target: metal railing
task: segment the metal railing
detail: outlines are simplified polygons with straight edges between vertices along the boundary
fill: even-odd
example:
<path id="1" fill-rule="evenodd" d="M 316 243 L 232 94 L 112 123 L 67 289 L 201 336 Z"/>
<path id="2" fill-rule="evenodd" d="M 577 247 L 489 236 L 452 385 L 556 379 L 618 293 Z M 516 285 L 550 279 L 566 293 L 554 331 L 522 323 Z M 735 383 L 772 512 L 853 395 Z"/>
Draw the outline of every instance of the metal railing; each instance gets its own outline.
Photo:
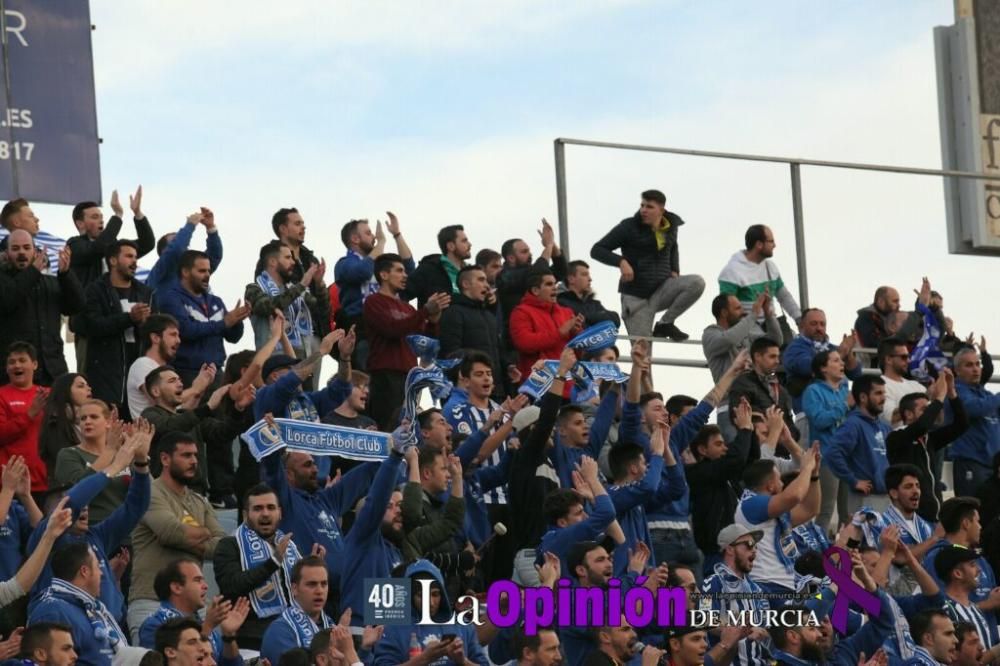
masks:
<path id="1" fill-rule="evenodd" d="M 676 367 L 682 367 L 708 370 L 708 365 L 706 359 L 675 358 L 657 357 L 653 356 L 650 360 L 651 364 Z M 676 342 L 667 338 L 642 338 L 657 344 L 690 345 L 701 345 L 701 341 L 692 339 L 681 342 Z M 856 347 L 855 352 L 866 355 L 873 356 L 877 355 L 877 350 L 873 348 Z M 873 368 L 863 368 L 863 374 L 876 376 L 881 375 L 880 370 Z M 1000 384 L 1000 373 L 996 373 L 986 382 L 990 384 Z M 630 341 L 641 338 L 640 336 L 618 335 L 617 339 Z M 1000 368 L 1000 355 L 989 354 L 994 363 L 995 367 Z M 629 363 L 628 358 L 623 354 L 620 362 Z M 945 352 L 945 356 L 949 358 L 953 355 L 949 352 Z"/>
<path id="2" fill-rule="evenodd" d="M 565 149 L 567 145 L 618 150 L 659 153 L 697 157 L 784 164 L 789 164 L 799 298 L 799 303 L 803 310 L 809 307 L 809 295 L 801 180 L 801 167 L 806 166 L 964 179 L 1000 180 L 1000 174 L 994 174 L 938 169 L 812 159 L 701 150 L 566 138 L 556 138 L 554 144 L 557 206 L 561 249 L 566 256 L 571 256 L 567 193 Z M 650 360 L 655 365 L 670 365 L 678 367 L 707 368 L 705 360 L 655 357 Z M 666 339 L 654 339 L 654 342 L 678 344 Z M 684 344 L 700 344 L 700 340 L 688 340 Z M 989 383 L 1000 383 L 1000 378 L 992 378 Z M 874 354 L 875 350 L 859 350 Z M 998 356 L 990 356 L 996 361 L 1000 360 Z"/>
<path id="3" fill-rule="evenodd" d="M 803 309 L 809 308 L 808 285 L 801 180 L 801 166 L 858 170 L 914 175 L 991 180 L 1000 180 L 1000 174 L 990 174 L 974 172 L 811 159 L 711 151 L 565 138 L 556 138 L 554 142 L 557 204 L 560 236 L 560 246 L 566 255 L 570 256 L 569 220 L 568 215 L 565 146 L 570 145 L 598 148 L 658 153 L 720 159 L 789 164 L 799 295 L 799 303 Z"/>

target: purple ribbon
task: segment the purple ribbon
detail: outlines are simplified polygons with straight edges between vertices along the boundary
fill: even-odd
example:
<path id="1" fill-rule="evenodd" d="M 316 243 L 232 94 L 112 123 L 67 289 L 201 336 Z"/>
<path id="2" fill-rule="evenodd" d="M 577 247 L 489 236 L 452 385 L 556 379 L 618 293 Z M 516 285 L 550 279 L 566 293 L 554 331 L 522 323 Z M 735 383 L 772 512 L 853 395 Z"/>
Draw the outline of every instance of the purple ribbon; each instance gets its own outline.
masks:
<path id="1" fill-rule="evenodd" d="M 824 571 L 833 583 L 838 586 L 831 616 L 831 625 L 842 634 L 847 632 L 848 614 L 851 600 L 855 602 L 870 616 L 877 617 L 881 611 L 881 599 L 876 595 L 867 591 L 851 578 L 852 565 L 850 554 L 845 550 L 837 546 L 831 546 L 824 551 L 823 561 Z M 835 563 L 831 557 L 835 554 L 839 556 L 839 562 Z"/>

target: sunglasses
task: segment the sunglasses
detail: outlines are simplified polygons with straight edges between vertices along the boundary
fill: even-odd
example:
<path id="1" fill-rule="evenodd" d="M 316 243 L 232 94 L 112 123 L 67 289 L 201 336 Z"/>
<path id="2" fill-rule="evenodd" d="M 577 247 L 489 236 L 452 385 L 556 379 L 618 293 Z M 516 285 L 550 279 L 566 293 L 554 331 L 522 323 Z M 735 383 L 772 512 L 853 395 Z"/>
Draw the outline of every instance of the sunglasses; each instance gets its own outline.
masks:
<path id="1" fill-rule="evenodd" d="M 749 549 L 752 550 L 757 548 L 757 543 L 752 540 L 747 541 L 738 541 L 731 544 L 732 547 L 736 547 L 741 545 L 745 546 Z"/>

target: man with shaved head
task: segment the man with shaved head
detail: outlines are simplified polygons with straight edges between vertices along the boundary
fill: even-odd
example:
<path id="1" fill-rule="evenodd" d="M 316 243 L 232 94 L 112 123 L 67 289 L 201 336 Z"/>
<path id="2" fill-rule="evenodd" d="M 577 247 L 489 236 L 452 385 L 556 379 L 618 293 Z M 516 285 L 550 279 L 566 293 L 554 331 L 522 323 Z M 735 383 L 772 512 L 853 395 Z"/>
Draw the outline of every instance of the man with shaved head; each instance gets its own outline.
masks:
<path id="1" fill-rule="evenodd" d="M 46 265 L 45 256 L 36 250 L 31 233 L 18 227 L 9 235 L 6 253 L 0 256 L 0 317 L 5 323 L 0 329 L 0 349 L 5 349 L 12 341 L 30 342 L 38 352 L 38 367 L 35 373 L 35 383 L 48 387 L 56 377 L 68 371 L 63 351 L 61 333 L 61 315 L 74 315 L 85 307 L 84 291 L 77 277 L 69 271 L 70 251 L 66 247 L 60 251 L 57 276 L 45 275 L 41 272 Z"/>

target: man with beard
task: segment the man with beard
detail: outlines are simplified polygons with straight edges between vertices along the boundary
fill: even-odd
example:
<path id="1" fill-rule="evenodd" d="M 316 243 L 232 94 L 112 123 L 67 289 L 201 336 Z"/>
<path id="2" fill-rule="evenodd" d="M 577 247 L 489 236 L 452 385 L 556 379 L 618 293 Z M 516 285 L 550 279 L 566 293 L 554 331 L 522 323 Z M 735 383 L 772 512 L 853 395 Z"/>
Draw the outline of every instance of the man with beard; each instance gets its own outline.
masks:
<path id="1" fill-rule="evenodd" d="M 408 280 L 403 258 L 397 254 L 382 254 L 374 264 L 374 274 L 379 286 L 378 292 L 370 295 L 364 302 L 363 319 L 370 346 L 367 362 L 367 370 L 371 377 L 371 397 L 369 413 L 383 431 L 392 431 L 397 425 L 391 422 L 395 412 L 403 403 L 405 382 L 408 371 L 417 364 L 417 359 L 404 338 L 415 333 L 436 336 L 442 311 L 449 306 L 451 298 L 450 292 L 432 294 L 420 309 L 416 309 L 399 296 L 405 290 Z"/>
<path id="2" fill-rule="evenodd" d="M 158 573 L 154 582 L 154 588 L 161 603 L 159 609 L 145 621 L 139 631 L 140 646 L 149 649 L 154 649 L 157 629 L 169 620 L 178 617 L 199 618 L 199 611 L 205 608 L 208 585 L 199 564 L 189 559 L 182 559 L 170 563 Z M 236 643 L 236 635 L 247 615 L 250 603 L 245 599 L 239 599 L 234 605 L 217 597 L 205 611 L 201 630 L 202 636 L 209 637 L 213 656 L 218 662 L 222 657 L 224 644 Z"/>
<path id="3" fill-rule="evenodd" d="M 223 245 L 216 225 L 213 211 L 205 207 L 200 207 L 200 210 L 189 215 L 184 226 L 178 231 L 165 234 L 158 239 L 156 246 L 158 257 L 147 277 L 146 283 L 154 292 L 154 308 L 159 309 L 157 299 L 158 293 L 175 284 L 178 280 L 178 263 L 183 253 L 188 250 L 194 233 L 199 224 L 206 228 L 206 252 L 210 260 L 210 268 L 213 273 L 219 268 L 223 255 Z"/>
<path id="4" fill-rule="evenodd" d="M 462 225 L 450 225 L 442 228 L 438 233 L 437 240 L 441 253 L 428 255 L 422 258 L 418 266 L 410 275 L 403 297 L 406 301 L 417 297 L 418 307 L 423 307 L 432 295 L 439 293 L 457 295 L 461 289 L 458 280 L 459 274 L 471 256 L 471 244 Z"/>
<path id="5" fill-rule="evenodd" d="M 150 492 L 149 456 L 151 432 L 141 432 L 126 439 L 114 456 L 110 464 L 99 472 L 88 475 L 67 491 L 67 508 L 71 509 L 74 522 L 56 544 L 60 547 L 79 542 L 87 543 L 94 553 L 102 573 L 98 596 L 119 623 L 125 616 L 125 602 L 117 580 L 112 562 L 122 546 L 150 506 Z M 129 487 L 124 503 L 98 525 L 90 527 L 88 504 L 126 469 L 132 465 Z M 34 551 L 45 534 L 49 521 L 56 519 L 54 511 L 35 526 L 27 545 L 28 552 Z M 53 574 L 50 564 L 46 566 L 32 590 L 33 604 L 50 586 Z M 51 504 L 62 498 L 54 493 L 47 501 Z"/>
<path id="6" fill-rule="evenodd" d="M 339 604 L 342 610 L 364 608 L 368 592 L 364 585 L 365 578 L 390 577 L 392 570 L 403 561 L 400 548 L 405 537 L 401 511 L 402 493 L 395 488 L 404 454 L 394 440 L 389 456 L 377 465 L 378 469 L 371 483 L 363 506 L 358 513 L 353 526 L 343 542 L 342 557 L 335 562 L 339 568 L 342 596 Z M 357 612 L 352 615 L 352 626 L 363 626 L 363 613 Z"/>
<path id="7" fill-rule="evenodd" d="M 180 283 L 170 287 L 158 296 L 161 309 L 164 313 L 172 315 L 178 321 L 181 340 L 174 362 L 174 366 L 183 380 L 185 386 L 190 386 L 204 364 L 213 364 L 218 368 L 222 367 L 226 357 L 224 342 L 237 343 L 242 337 L 244 329 L 243 322 L 250 314 L 251 306 L 238 303 L 232 311 L 227 310 L 221 298 L 211 293 L 209 287 L 211 273 L 209 256 L 203 252 L 188 249 L 182 256 L 179 263 Z"/>
<path id="8" fill-rule="evenodd" d="M 272 241 L 261 249 L 256 271 L 256 281 L 246 286 L 245 301 L 251 308 L 251 325 L 254 333 L 256 347 L 262 347 L 270 338 L 270 322 L 275 310 L 280 310 L 284 316 L 286 334 L 297 359 L 303 359 L 311 353 L 314 339 L 311 310 L 318 305 L 310 287 L 314 281 L 322 282 L 323 276 L 320 271 L 325 269 L 325 263 L 313 264 L 306 269 L 299 282 L 294 282 L 295 261 L 289 246 L 280 241 Z M 328 296 L 328 291 L 324 288 L 320 293 Z"/>
<path id="9" fill-rule="evenodd" d="M 363 370 L 367 369 L 368 338 L 363 326 L 363 307 L 366 299 L 379 290 L 375 269 L 375 262 L 386 250 L 386 238 L 381 221 L 378 222 L 376 234 L 372 232 L 367 219 L 350 220 L 341 230 L 341 239 L 348 253 L 335 263 L 334 274 L 341 305 L 336 314 L 336 326 L 345 330 L 355 326 L 361 343 L 353 359 L 354 365 Z M 402 235 L 397 218 L 388 212 L 389 218 L 386 225 L 397 244 L 397 251 L 408 275 L 416 269 L 412 254 Z"/>
<path id="10" fill-rule="evenodd" d="M 514 631 L 512 643 L 512 651 L 516 658 L 516 666 L 560 666 L 563 662 L 563 658 L 558 634 L 555 630 L 547 628 L 540 628 L 534 635 L 526 635 L 523 630 Z"/>
<path id="11" fill-rule="evenodd" d="M 735 409 L 745 397 L 754 412 L 765 413 L 769 407 L 775 406 L 781 409 L 784 415 L 786 424 L 794 439 L 799 440 L 800 433 L 794 421 L 795 415 L 791 395 L 781 383 L 776 373 L 780 365 L 780 352 L 779 343 L 767 337 L 761 337 L 753 341 L 749 349 L 751 363 L 751 367 L 737 377 L 732 383 L 727 396 L 730 423 L 735 422 Z"/>
<path id="12" fill-rule="evenodd" d="M 0 349 L 5 350 L 12 341 L 30 342 L 38 352 L 38 367 L 35 373 L 35 383 L 49 387 L 54 379 L 68 371 L 63 351 L 63 342 L 60 336 L 63 315 L 75 315 L 83 309 L 86 302 L 83 289 L 76 275 L 69 270 L 71 251 L 65 247 L 60 251 L 57 277 L 41 273 L 45 265 L 45 255 L 35 249 L 31 235 L 21 228 L 12 232 L 8 238 L 5 264 L 0 267 L 0 315 L 5 320 L 0 330 Z"/>
<path id="13" fill-rule="evenodd" d="M 623 615 L 620 624 L 603 626 L 592 632 L 592 645 L 596 645 L 596 649 L 590 652 L 582 662 L 582 666 L 616 666 L 620 664 L 631 663 L 634 658 L 640 654 L 640 644 L 637 633 Z M 645 666 L 654 666 L 659 663 L 666 652 L 653 646 L 646 646 L 641 649 L 641 663 Z M 575 666 L 576 662 L 567 656 L 567 661 L 571 666 Z"/>
<path id="14" fill-rule="evenodd" d="M 718 280 L 721 294 L 733 294 L 740 302 L 745 312 L 749 313 L 753 305 L 762 293 L 767 293 L 777 299 L 786 313 L 798 323 L 802 316 L 799 305 L 783 281 L 779 270 L 772 258 L 776 245 L 773 232 L 769 227 L 761 224 L 750 225 L 745 234 L 745 250 L 736 252 L 719 274 Z"/>
<path id="15" fill-rule="evenodd" d="M 174 433 L 183 433 L 198 444 L 198 456 L 206 464 L 199 468 L 193 485 L 196 490 L 205 495 L 211 487 L 211 500 L 220 501 L 232 492 L 230 472 L 221 465 L 208 465 L 209 452 L 229 445 L 242 431 L 243 425 L 239 414 L 246 411 L 254 399 L 253 386 L 236 384 L 222 386 L 216 389 L 205 403 L 191 410 L 182 410 L 183 385 L 177 372 L 168 366 L 163 366 L 149 373 L 145 383 L 146 392 L 153 400 L 154 405 L 143 411 L 142 416 L 156 428 L 155 449 L 160 440 Z M 234 411 L 223 416 L 217 416 L 222 400 L 228 394 L 234 399 Z M 153 463 L 153 475 L 160 473 L 159 460 Z"/>
<path id="16" fill-rule="evenodd" d="M 879 512 L 889 507 L 889 499 L 885 485 L 885 472 L 888 466 L 888 458 L 886 452 L 886 439 L 890 431 L 889 427 L 879 418 L 884 408 L 885 396 L 885 383 L 880 377 L 864 376 L 854 382 L 851 389 L 856 407 L 849 412 L 843 423 L 835 432 L 826 452 L 828 466 L 848 489 L 847 513 L 850 517 L 865 505 Z"/>
<path id="17" fill-rule="evenodd" d="M 713 381 L 717 383 L 731 365 L 740 349 L 748 348 L 753 341 L 765 336 L 773 340 L 780 339 L 781 332 L 770 304 L 770 295 L 766 292 L 761 292 L 751 305 L 751 316 L 744 311 L 739 300 L 733 294 L 721 294 L 712 301 L 711 310 L 716 323 L 705 328 L 702 335 L 703 352 L 713 377 Z M 758 319 L 764 319 L 766 330 L 761 328 Z"/>
<path id="18" fill-rule="evenodd" d="M 895 616 L 889 609 L 884 592 L 875 590 L 880 602 L 880 614 L 869 616 L 869 620 L 854 634 L 839 639 L 831 646 L 823 637 L 821 628 L 807 623 L 803 626 L 791 627 L 779 624 L 767 628 L 772 642 L 771 659 L 778 666 L 800 666 L 824 664 L 832 664 L 838 666 L 857 666 L 861 655 L 874 655 L 895 629 Z M 813 611 L 805 605 L 787 604 L 782 607 L 786 617 L 794 617 L 793 613 L 801 613 L 800 617 L 808 619 Z M 855 570 L 864 570 L 859 561 L 855 566 Z"/>
<path id="19" fill-rule="evenodd" d="M 770 607 L 762 589 L 750 576 L 757 554 L 757 544 L 764 536 L 763 531 L 750 529 L 738 524 L 730 524 L 718 532 L 717 542 L 723 560 L 715 565 L 714 573 L 705 580 L 701 587 L 701 610 L 713 610 L 725 616 L 725 612 L 766 611 Z M 760 642 L 768 636 L 765 629 L 755 628 L 748 637 L 738 642 L 738 649 L 733 658 L 735 666 L 763 666 L 770 663 Z"/>
<path id="20" fill-rule="evenodd" d="M 262 637 L 269 624 L 292 602 L 291 579 L 293 567 L 302 557 L 290 534 L 278 529 L 282 514 L 277 494 L 267 484 L 259 484 L 249 490 L 244 498 L 244 522 L 238 527 L 234 536 L 223 538 L 216 548 L 214 559 L 215 577 L 222 595 L 233 602 L 242 597 L 250 598 L 250 612 L 239 633 L 240 642 L 244 648 L 260 650 Z"/>
<path id="21" fill-rule="evenodd" d="M 137 268 L 138 248 L 134 241 L 120 239 L 109 247 L 106 255 L 108 272 L 94 280 L 86 289 L 87 307 L 74 320 L 74 330 L 88 340 L 85 373 L 90 380 L 93 396 L 119 408 L 121 418 L 128 421 L 130 414 L 126 400 L 126 374 L 140 354 L 140 341 L 139 328 L 150 316 L 151 290 L 135 278 Z"/>
<path id="22" fill-rule="evenodd" d="M 853 334 L 843 336 L 839 345 L 834 345 L 827 334 L 827 320 L 823 310 L 816 308 L 809 308 L 803 311 L 799 326 L 800 332 L 788 345 L 783 352 L 782 363 L 787 375 L 787 387 L 794 400 L 794 409 L 801 410 L 803 392 L 813 380 L 812 363 L 814 357 L 820 352 L 836 350 L 845 363 L 845 373 L 848 379 L 855 381 L 862 375 L 863 367 L 853 350 L 858 342 Z M 775 340 L 782 339 L 776 336 Z"/>
<path id="23" fill-rule="evenodd" d="M 919 613 L 910 620 L 910 632 L 917 644 L 916 659 L 906 663 L 911 664 L 919 664 L 923 666 L 953 666 L 958 655 L 958 640 L 953 622 L 944 611 L 934 609 Z"/>
<path id="24" fill-rule="evenodd" d="M 153 406 L 153 402 L 145 391 L 145 381 L 150 372 L 162 366 L 171 366 L 181 342 L 178 323 L 172 316 L 155 312 L 147 318 L 140 329 L 140 339 L 145 350 L 144 355 L 136 359 L 129 368 L 126 384 L 129 414 L 140 415 L 149 407 Z M 200 400 L 205 391 L 214 381 L 217 370 L 214 365 L 204 365 L 191 386 L 183 391 L 181 406 L 185 409 L 193 409 L 198 406 Z"/>
<path id="25" fill-rule="evenodd" d="M 198 477 L 199 457 L 197 444 L 191 436 L 181 432 L 173 432 L 162 438 L 157 445 L 162 469 L 160 476 L 153 482 L 149 507 L 133 533 L 134 558 L 128 612 L 128 625 L 132 629 L 134 642 L 138 640 L 138 632 L 144 620 L 158 608 L 153 582 L 157 573 L 174 560 L 187 557 L 200 561 L 211 561 L 218 543 L 226 534 L 219 524 L 214 511 L 206 498 L 190 490 Z"/>
<path id="26" fill-rule="evenodd" d="M 904 317 L 900 311 L 900 296 L 897 290 L 888 286 L 881 286 L 876 289 L 872 304 L 856 311 L 858 315 L 854 325 L 854 329 L 862 346 L 876 349 L 884 338 L 895 337 L 905 344 L 915 342 L 922 330 L 923 318 L 919 311 L 910 312 Z M 930 306 L 931 290 L 929 281 L 924 277 L 921 289 L 916 300 L 926 306 Z"/>
<path id="27" fill-rule="evenodd" d="M 918 560 L 922 560 L 929 550 L 938 540 L 934 538 L 935 526 L 917 513 L 923 491 L 920 481 L 920 470 L 912 465 L 900 464 L 888 466 L 884 476 L 885 482 L 891 504 L 881 515 L 880 527 L 884 528 L 894 524 L 900 529 L 900 541 L 910 549 Z"/>
<path id="28" fill-rule="evenodd" d="M 103 275 L 102 264 L 116 243 L 123 224 L 122 216 L 124 212 L 116 189 L 111 196 L 112 216 L 106 228 L 100 206 L 91 200 L 79 203 L 72 209 L 72 219 L 80 235 L 67 240 L 67 246 L 72 253 L 70 270 L 75 273 L 85 290 Z M 136 259 L 141 258 L 153 250 L 155 242 L 154 234 L 148 219 L 141 210 L 142 190 L 140 185 L 135 195 L 129 197 L 130 207 L 133 211 L 137 240 L 131 242 L 136 251 Z M 76 334 L 77 368 L 87 367 L 87 342 L 90 336 L 79 329 L 77 322 L 71 322 L 71 328 Z"/>
<path id="29" fill-rule="evenodd" d="M 496 278 L 496 284 L 502 319 L 501 333 L 505 334 L 509 330 L 508 323 L 511 314 L 527 290 L 529 277 L 537 271 L 545 271 L 553 273 L 558 281 L 566 280 L 567 267 L 566 260 L 556 242 L 554 230 L 546 220 L 542 218 L 542 229 L 538 231 L 543 247 L 542 256 L 533 261 L 530 246 L 521 238 L 510 238 L 502 244 L 500 253 L 503 258 L 503 266 Z M 507 344 L 508 349 L 512 348 L 508 339 Z"/>

